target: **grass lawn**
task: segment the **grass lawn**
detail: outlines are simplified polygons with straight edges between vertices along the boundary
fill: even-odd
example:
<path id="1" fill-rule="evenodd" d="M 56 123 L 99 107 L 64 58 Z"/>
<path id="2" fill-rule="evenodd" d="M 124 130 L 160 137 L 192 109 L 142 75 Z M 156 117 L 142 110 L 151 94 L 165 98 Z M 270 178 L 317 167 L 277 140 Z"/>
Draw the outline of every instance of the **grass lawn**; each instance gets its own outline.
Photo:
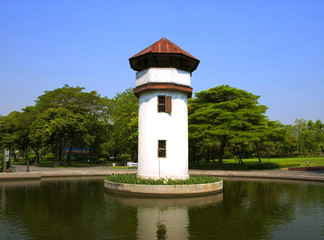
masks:
<path id="1" fill-rule="evenodd" d="M 211 169 L 238 170 L 244 170 L 267 169 L 275 169 L 286 168 L 291 167 L 306 166 L 306 161 L 310 162 L 310 166 L 324 166 L 324 157 L 298 157 L 294 158 L 271 158 L 270 160 L 266 159 L 262 159 L 262 163 L 260 164 L 258 163 L 258 159 L 254 158 L 255 159 L 243 159 L 243 166 L 233 159 L 223 159 L 223 165 L 221 166 L 218 165 L 218 161 L 206 163 L 207 162 L 200 162 L 198 167 L 198 163 L 190 163 L 189 166 L 190 169 L 204 169 L 206 170 Z"/>
<path id="2" fill-rule="evenodd" d="M 137 169 L 137 167 L 118 166 L 112 167 L 111 164 L 98 164 L 86 162 L 75 161 L 71 161 L 71 162 L 70 166 L 60 166 L 62 165 L 58 162 L 49 160 L 43 161 L 45 160 L 41 160 L 39 164 L 36 166 L 41 167 L 50 167 L 67 168 L 82 167 L 101 166 L 106 166 L 112 169 Z M 26 162 L 24 161 L 20 161 L 16 162 L 13 162 L 13 165 L 26 165 Z"/>
<path id="3" fill-rule="evenodd" d="M 133 167 L 121 166 L 114 166 L 116 167 L 109 166 L 110 169 L 137 169 L 137 167 Z"/>
<path id="4" fill-rule="evenodd" d="M 189 162 L 189 169 L 213 170 L 213 169 L 236 170 L 245 170 L 268 169 L 276 169 L 302 166 L 306 166 L 306 161 L 310 162 L 310 166 L 324 166 L 324 157 L 298 157 L 294 158 L 272 158 L 269 160 L 266 158 L 262 159 L 262 163 L 260 164 L 258 163 L 258 159 L 243 159 L 243 166 L 233 159 L 223 159 L 223 165 L 221 166 L 218 165 L 218 161 L 215 162 L 211 161 L 209 163 L 203 162 L 198 163 L 200 164 Z M 71 161 L 71 165 L 68 167 L 79 167 L 102 166 L 108 166 L 103 164 L 97 165 L 93 163 L 75 161 Z M 44 161 L 40 161 L 39 167 L 66 167 L 64 166 L 59 166 L 56 162 L 49 160 Z M 109 168 L 116 169 L 136 169 L 136 167 L 118 166 L 113 167 L 109 166 Z M 18 164 L 22 165 L 26 165 L 25 161 L 21 161 L 17 163 L 13 162 L 14 165 Z"/>
<path id="5" fill-rule="evenodd" d="M 298 166 L 306 166 L 306 161 L 308 161 L 309 162 L 311 166 L 324 166 L 324 157 L 298 157 L 294 158 L 272 158 L 271 157 L 270 162 L 276 163 L 280 165 L 291 164 L 301 164 Z M 242 160 L 245 162 L 258 162 L 258 159 L 245 159 L 247 160 Z M 268 159 L 262 159 L 263 164 L 264 163 L 268 162 Z"/>
<path id="6" fill-rule="evenodd" d="M 49 160 L 41 160 L 39 164 L 36 166 L 41 167 L 59 167 L 66 168 L 68 167 L 66 166 L 60 166 L 62 165 L 58 162 Z M 75 167 L 86 167 L 95 166 L 96 164 L 85 162 L 75 161 L 71 161 L 71 163 L 69 167 L 67 168 Z M 15 161 L 11 162 L 15 165 L 26 165 L 26 162 L 24 161 L 13 162 Z"/>

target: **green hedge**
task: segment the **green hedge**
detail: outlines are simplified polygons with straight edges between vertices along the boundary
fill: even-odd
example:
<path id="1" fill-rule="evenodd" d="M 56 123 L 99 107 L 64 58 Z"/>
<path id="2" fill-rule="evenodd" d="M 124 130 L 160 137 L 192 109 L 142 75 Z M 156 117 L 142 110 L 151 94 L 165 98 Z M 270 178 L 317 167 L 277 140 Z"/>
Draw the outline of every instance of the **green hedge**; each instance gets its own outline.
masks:
<path id="1" fill-rule="evenodd" d="M 156 180 L 151 178 L 147 179 L 140 178 L 135 174 L 118 174 L 114 175 L 111 175 L 107 176 L 106 180 L 109 181 L 118 183 L 133 184 L 155 185 L 181 185 L 198 184 L 202 184 L 218 182 L 220 181 L 220 179 L 215 177 L 209 176 L 190 176 L 188 179 L 184 180 L 178 179 L 174 180 L 170 179 L 160 179 Z"/>

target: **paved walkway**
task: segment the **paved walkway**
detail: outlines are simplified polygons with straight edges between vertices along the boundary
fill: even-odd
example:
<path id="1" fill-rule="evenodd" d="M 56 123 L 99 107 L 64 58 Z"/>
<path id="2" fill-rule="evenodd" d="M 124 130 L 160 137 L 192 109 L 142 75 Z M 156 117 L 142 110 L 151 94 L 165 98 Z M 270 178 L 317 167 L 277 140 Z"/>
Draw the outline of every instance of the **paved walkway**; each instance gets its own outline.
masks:
<path id="1" fill-rule="evenodd" d="M 0 180 L 12 180 L 33 179 L 37 179 L 53 177 L 67 177 L 90 176 L 106 176 L 113 173 L 129 173 L 133 172 L 135 173 L 138 171 L 135 169 L 113 169 L 106 166 L 87 167 L 71 168 L 59 168 L 39 167 L 32 165 L 29 168 L 29 172 L 26 172 L 26 166 L 19 165 L 15 165 L 15 172 L 4 173 L 0 173 Z"/>
<path id="2" fill-rule="evenodd" d="M 137 173 L 137 169 L 116 169 L 110 168 L 106 166 L 86 167 L 74 168 L 54 168 L 38 167 L 33 165 L 29 167 L 30 172 L 26 172 L 26 166 L 16 165 L 16 172 L 4 173 L 0 173 L 0 180 L 13 180 L 36 179 L 46 178 L 53 177 L 71 177 L 94 176 L 106 176 L 110 174 L 125 173 Z M 298 171 L 276 170 L 262 170 L 240 171 L 207 170 L 189 170 L 189 173 L 193 175 L 209 175 L 221 177 L 226 177 L 235 178 L 235 177 L 254 178 L 285 179 L 301 180 L 324 181 L 324 171 Z"/>

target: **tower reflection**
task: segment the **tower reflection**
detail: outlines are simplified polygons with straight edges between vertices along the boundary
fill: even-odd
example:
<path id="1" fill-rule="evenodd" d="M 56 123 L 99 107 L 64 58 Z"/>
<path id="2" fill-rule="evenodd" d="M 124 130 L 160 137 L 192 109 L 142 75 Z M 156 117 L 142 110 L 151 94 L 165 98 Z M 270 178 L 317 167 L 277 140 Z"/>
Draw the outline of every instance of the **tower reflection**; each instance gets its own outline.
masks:
<path id="1" fill-rule="evenodd" d="M 137 211 L 137 232 L 136 230 L 137 239 L 149 240 L 154 239 L 187 239 L 189 236 L 188 230 L 189 224 L 189 217 L 188 210 L 191 208 L 215 204 L 222 202 L 223 198 L 223 193 L 216 194 L 207 196 L 179 198 L 148 198 L 128 196 L 116 195 L 106 193 L 105 197 L 107 201 L 112 201 L 125 206 L 135 207 Z"/>

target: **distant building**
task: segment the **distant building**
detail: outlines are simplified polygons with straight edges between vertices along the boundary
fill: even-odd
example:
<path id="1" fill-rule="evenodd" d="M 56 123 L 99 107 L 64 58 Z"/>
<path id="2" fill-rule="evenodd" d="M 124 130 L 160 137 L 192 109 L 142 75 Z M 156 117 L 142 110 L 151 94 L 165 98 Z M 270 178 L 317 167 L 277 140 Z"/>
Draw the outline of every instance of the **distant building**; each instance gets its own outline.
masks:
<path id="1" fill-rule="evenodd" d="M 89 156 L 90 149 L 86 148 L 72 148 L 71 155 L 71 159 L 86 158 Z M 67 154 L 69 153 L 70 148 L 66 147 L 68 148 L 64 148 L 65 158 L 67 158 Z"/>

